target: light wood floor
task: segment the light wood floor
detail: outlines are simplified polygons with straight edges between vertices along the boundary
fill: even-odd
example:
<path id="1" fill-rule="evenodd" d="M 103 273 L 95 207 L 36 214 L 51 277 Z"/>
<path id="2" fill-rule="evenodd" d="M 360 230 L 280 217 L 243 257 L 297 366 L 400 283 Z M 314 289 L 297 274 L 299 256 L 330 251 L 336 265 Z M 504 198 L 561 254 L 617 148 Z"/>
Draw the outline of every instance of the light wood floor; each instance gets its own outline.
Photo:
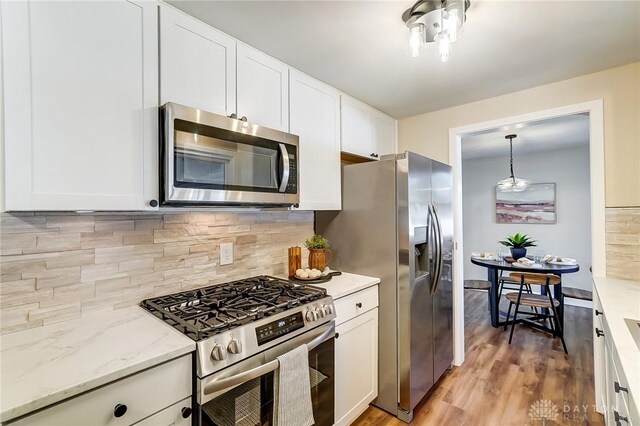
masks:
<path id="1" fill-rule="evenodd" d="M 542 421 L 529 416 L 531 405 L 540 400 L 548 400 L 557 406 L 558 414 L 555 421 L 546 420 L 545 425 L 604 424 L 602 416 L 595 412 L 593 369 L 592 328 L 591 310 L 569 306 L 565 308 L 565 336 L 569 352 L 568 356 L 564 354 L 560 340 L 525 326 L 516 326 L 512 345 L 508 345 L 508 332 L 490 327 L 486 292 L 469 290 L 465 293 L 465 328 L 466 360 L 462 366 L 456 367 L 442 378 L 435 389 L 415 408 L 412 425 L 543 425 Z M 355 426 L 379 426 L 384 425 L 401 426 L 405 424 L 381 410 L 371 406 L 354 422 Z"/>

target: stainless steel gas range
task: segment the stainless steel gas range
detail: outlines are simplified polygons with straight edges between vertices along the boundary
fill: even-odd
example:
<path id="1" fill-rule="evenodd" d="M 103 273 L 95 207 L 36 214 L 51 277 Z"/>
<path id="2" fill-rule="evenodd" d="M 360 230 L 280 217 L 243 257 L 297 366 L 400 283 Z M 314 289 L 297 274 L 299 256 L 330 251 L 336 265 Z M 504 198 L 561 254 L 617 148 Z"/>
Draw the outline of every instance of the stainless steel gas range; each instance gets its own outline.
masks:
<path id="1" fill-rule="evenodd" d="M 274 374 L 278 367 L 277 357 L 303 344 L 308 345 L 312 404 L 316 426 L 332 425 L 334 421 L 334 308 L 332 298 L 326 294 L 326 290 L 311 286 L 299 286 L 287 281 L 268 276 L 260 276 L 223 284 L 144 300 L 140 305 L 145 309 L 197 342 L 194 377 L 194 425 L 273 425 Z"/>

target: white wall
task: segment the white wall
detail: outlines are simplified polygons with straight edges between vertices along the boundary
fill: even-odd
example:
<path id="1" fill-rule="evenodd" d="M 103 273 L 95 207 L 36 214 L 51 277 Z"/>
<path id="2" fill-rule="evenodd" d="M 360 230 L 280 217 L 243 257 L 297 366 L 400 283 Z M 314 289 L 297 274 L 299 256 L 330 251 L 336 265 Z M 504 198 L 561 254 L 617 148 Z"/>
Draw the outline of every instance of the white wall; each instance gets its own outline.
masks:
<path id="1" fill-rule="evenodd" d="M 595 73 L 476 102 L 399 120 L 398 147 L 400 151 L 409 150 L 449 164 L 449 129 L 572 105 L 602 99 L 604 108 L 604 138 L 606 186 L 606 207 L 640 207 L 640 168 L 638 164 L 640 153 L 640 61 L 632 64 Z"/>
<path id="2" fill-rule="evenodd" d="M 486 279 L 486 269 L 473 265 L 469 260 L 472 251 L 486 251 L 495 252 L 498 245 L 497 241 L 517 232 L 530 234 L 533 238 L 539 241 L 538 246 L 531 250 L 540 249 L 547 253 L 576 259 L 582 268 L 578 273 L 565 275 L 563 283 L 569 286 L 591 290 L 591 277 L 588 269 L 591 263 L 590 206 L 589 157 L 588 141 L 583 146 L 560 150 L 531 153 L 513 157 L 516 177 L 528 179 L 533 183 L 556 182 L 556 224 L 497 224 L 495 217 L 495 188 L 496 182 L 508 176 L 508 156 L 464 160 L 462 169 L 463 195 L 464 275 L 464 279 Z"/>

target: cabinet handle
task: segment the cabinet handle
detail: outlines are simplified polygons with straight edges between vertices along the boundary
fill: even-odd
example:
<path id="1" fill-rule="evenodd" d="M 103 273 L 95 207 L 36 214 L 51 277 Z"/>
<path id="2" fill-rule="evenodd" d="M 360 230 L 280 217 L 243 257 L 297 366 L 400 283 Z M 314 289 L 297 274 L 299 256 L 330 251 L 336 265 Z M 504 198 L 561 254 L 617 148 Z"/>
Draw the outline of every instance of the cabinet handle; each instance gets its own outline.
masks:
<path id="1" fill-rule="evenodd" d="M 375 158 L 376 154 L 375 153 L 371 153 L 370 156 L 371 157 Z"/>
<path id="2" fill-rule="evenodd" d="M 628 394 L 629 392 L 628 388 L 620 386 L 619 382 L 615 381 L 614 384 L 614 389 L 616 393 L 620 393 L 620 391 L 625 392 Z"/>
<path id="3" fill-rule="evenodd" d="M 335 333 L 335 337 L 334 335 L 335 339 L 338 339 L 340 335 L 339 333 Z"/>
<path id="4" fill-rule="evenodd" d="M 229 118 L 236 119 L 237 119 L 237 115 L 235 112 L 231 114 L 230 113 Z"/>
<path id="5" fill-rule="evenodd" d="M 362 306 L 362 303 L 358 302 L 357 304 L 356 302 L 356 307 L 358 308 L 362 308 L 363 304 Z"/>
<path id="6" fill-rule="evenodd" d="M 624 422 L 628 424 L 628 417 L 624 417 L 619 414 L 615 409 L 614 412 L 614 416 L 616 424 L 616 426 L 621 426 L 622 423 L 620 422 Z"/>
<path id="7" fill-rule="evenodd" d="M 601 330 L 597 328 L 595 328 L 597 338 L 598 337 L 602 337 L 604 336 L 604 332 Z"/>
<path id="8" fill-rule="evenodd" d="M 190 407 L 184 407 L 181 409 L 181 413 L 182 417 L 186 419 L 187 418 L 191 416 L 192 412 L 192 408 Z"/>
<path id="9" fill-rule="evenodd" d="M 114 416 L 117 418 L 124 416 L 127 411 L 127 406 L 124 404 L 117 404 L 114 408 Z"/>
<path id="10" fill-rule="evenodd" d="M 599 315 L 603 315 L 603 312 L 600 311 L 596 309 L 595 311 L 595 315 L 597 316 Z"/>
<path id="11" fill-rule="evenodd" d="M 158 206 L 158 201 L 154 199 L 153 199 L 149 201 L 149 205 L 154 208 Z"/>

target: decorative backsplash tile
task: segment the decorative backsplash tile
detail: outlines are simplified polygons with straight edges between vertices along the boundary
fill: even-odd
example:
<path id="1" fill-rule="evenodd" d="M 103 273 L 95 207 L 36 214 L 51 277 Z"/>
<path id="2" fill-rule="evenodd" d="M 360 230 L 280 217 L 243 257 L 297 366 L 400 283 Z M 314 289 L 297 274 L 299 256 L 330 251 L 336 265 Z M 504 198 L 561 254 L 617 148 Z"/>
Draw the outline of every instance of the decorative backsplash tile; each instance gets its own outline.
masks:
<path id="1" fill-rule="evenodd" d="M 606 246 L 607 268 L 607 276 L 615 278 L 640 281 L 640 208 L 606 208 Z"/>
<path id="2" fill-rule="evenodd" d="M 5 333 L 81 317 L 90 312 L 122 308 L 135 304 L 146 298 L 262 274 L 276 275 L 285 273 L 287 265 L 287 247 L 301 245 L 313 232 L 313 212 L 211 212 L 105 214 L 39 213 L 1 214 L 0 219 L 0 291 L 1 331 Z M 234 242 L 234 264 L 219 266 L 219 244 L 223 242 Z"/>

